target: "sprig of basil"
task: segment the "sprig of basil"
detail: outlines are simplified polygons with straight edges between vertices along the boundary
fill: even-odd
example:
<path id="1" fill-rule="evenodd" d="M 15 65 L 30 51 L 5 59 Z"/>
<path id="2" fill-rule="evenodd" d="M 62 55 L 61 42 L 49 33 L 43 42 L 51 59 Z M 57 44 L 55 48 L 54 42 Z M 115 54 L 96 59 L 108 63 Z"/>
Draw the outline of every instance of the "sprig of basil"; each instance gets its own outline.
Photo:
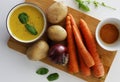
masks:
<path id="1" fill-rule="evenodd" d="M 80 8 L 85 11 L 90 11 L 90 9 L 87 5 L 86 6 L 82 0 L 76 0 L 77 3 L 78 1 L 79 8 Z"/>
<path id="2" fill-rule="evenodd" d="M 99 2 L 95 0 L 75 0 L 78 4 L 79 8 L 85 11 L 90 11 L 90 9 L 88 5 L 91 3 L 96 7 L 101 6 L 106 7 L 111 9 L 116 10 L 116 9 L 112 7 L 107 5 L 103 2 Z"/>
<path id="3" fill-rule="evenodd" d="M 24 24 L 26 28 L 31 34 L 35 35 L 39 34 L 38 33 L 34 26 L 33 26 L 29 24 L 28 25 L 29 17 L 25 12 L 23 12 L 19 14 L 18 17 L 19 21 L 23 24 Z"/>

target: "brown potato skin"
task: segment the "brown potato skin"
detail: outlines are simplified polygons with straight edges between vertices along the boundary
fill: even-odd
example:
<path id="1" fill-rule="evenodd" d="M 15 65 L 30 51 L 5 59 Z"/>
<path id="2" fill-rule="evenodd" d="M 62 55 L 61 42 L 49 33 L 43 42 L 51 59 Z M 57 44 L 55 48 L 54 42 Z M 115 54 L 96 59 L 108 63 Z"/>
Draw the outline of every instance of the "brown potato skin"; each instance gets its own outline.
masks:
<path id="1" fill-rule="evenodd" d="M 49 47 L 49 46 L 46 41 L 42 40 L 41 40 L 36 43 L 32 45 L 34 46 L 29 47 L 26 53 L 28 58 L 35 61 L 38 61 L 46 57 L 48 53 Z"/>
<path id="2" fill-rule="evenodd" d="M 53 24 L 56 24 L 62 21 L 66 16 L 68 12 L 68 10 L 67 6 L 60 2 L 56 2 L 52 4 L 47 10 L 47 17 L 49 22 Z"/>
<path id="3" fill-rule="evenodd" d="M 66 31 L 62 26 L 58 25 L 53 25 L 49 27 L 47 31 L 47 34 L 50 40 L 57 42 L 65 40 L 67 36 L 67 32 Z"/>

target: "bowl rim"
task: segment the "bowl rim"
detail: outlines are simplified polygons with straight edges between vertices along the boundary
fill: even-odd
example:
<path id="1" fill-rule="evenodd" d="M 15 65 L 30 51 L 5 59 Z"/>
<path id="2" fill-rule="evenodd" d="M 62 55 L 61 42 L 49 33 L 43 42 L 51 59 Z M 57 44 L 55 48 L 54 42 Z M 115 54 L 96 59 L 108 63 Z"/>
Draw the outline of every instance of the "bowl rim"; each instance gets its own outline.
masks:
<path id="1" fill-rule="evenodd" d="M 120 42 L 117 42 L 120 41 L 120 24 L 118 24 L 118 22 L 120 23 L 120 19 L 113 17 L 109 17 L 111 18 L 106 18 L 100 21 L 97 26 L 96 28 L 95 35 L 96 40 L 99 45 L 104 49 L 109 51 L 113 51 L 120 50 L 120 46 L 119 48 L 120 45 Z M 116 26 L 117 23 L 118 25 L 117 28 L 119 32 L 119 36 L 117 40 L 117 41 L 113 42 L 115 43 L 108 44 L 101 40 L 103 39 L 100 39 L 100 34 L 99 36 L 100 32 L 100 28 L 101 29 L 103 25 L 107 24 L 111 24 L 109 23 L 114 24 Z M 112 20 L 112 23 L 111 22 Z M 113 21 L 114 21 L 114 22 L 113 23 Z M 119 44 L 119 45 L 118 46 L 118 44 Z"/>
<path id="2" fill-rule="evenodd" d="M 37 5 L 33 3 L 29 2 L 23 2 L 21 3 L 20 3 L 11 8 L 7 15 L 6 20 L 6 27 L 8 32 L 11 37 L 20 42 L 25 43 L 31 43 L 37 41 L 41 36 L 42 38 L 42 36 L 45 32 L 47 24 L 46 16 L 45 15 L 43 10 Z M 22 40 L 14 36 L 10 30 L 9 25 L 9 18 L 14 11 L 18 8 L 22 6 L 25 6 L 23 5 L 28 5 L 33 7 L 37 9 L 42 15 L 43 17 L 44 25 L 42 30 L 38 37 L 35 38 L 31 40 Z"/>

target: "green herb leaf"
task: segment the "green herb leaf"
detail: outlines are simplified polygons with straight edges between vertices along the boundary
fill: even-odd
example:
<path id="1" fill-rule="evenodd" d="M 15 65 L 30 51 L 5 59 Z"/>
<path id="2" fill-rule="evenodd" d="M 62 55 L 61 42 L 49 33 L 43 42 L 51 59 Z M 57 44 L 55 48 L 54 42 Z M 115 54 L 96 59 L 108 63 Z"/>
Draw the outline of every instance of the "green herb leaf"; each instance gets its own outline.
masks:
<path id="1" fill-rule="evenodd" d="M 36 72 L 37 74 L 44 75 L 48 73 L 50 71 L 48 69 L 43 67 L 44 68 L 39 68 Z"/>
<path id="2" fill-rule="evenodd" d="M 94 1 L 93 2 L 96 8 L 97 6 L 98 8 L 99 2 L 95 1 Z"/>
<path id="3" fill-rule="evenodd" d="M 102 1 L 101 6 L 102 6 L 115 10 L 116 10 L 116 9 L 112 7 L 107 5 L 103 2 Z"/>
<path id="4" fill-rule="evenodd" d="M 85 1 L 89 4 L 90 4 L 90 0 Z"/>
<path id="5" fill-rule="evenodd" d="M 77 3 L 78 1 L 78 3 L 83 1 L 81 0 L 76 0 Z"/>
<path id="6" fill-rule="evenodd" d="M 104 2 L 101 3 L 102 6 L 106 6 Z"/>
<path id="7" fill-rule="evenodd" d="M 28 15 L 27 14 L 23 12 L 24 13 L 20 13 L 18 17 L 19 20 L 22 24 L 26 24 L 28 21 Z"/>
<path id="8" fill-rule="evenodd" d="M 59 77 L 58 73 L 53 73 L 49 75 L 48 75 L 47 79 L 49 80 L 47 81 L 53 81 L 58 79 Z"/>
<path id="9" fill-rule="evenodd" d="M 38 33 L 34 27 L 28 24 L 25 24 L 26 29 L 32 34 L 35 35 L 39 34 Z"/>
<path id="10" fill-rule="evenodd" d="M 116 10 L 116 9 L 107 5 L 103 2 L 99 2 L 95 0 L 75 0 L 78 4 L 79 8 L 85 11 L 90 11 L 89 4 L 92 3 L 93 3 L 95 7 L 102 6 L 115 10 Z"/>
<path id="11" fill-rule="evenodd" d="M 85 11 L 90 11 L 89 7 L 83 3 L 85 2 L 81 0 L 76 0 L 77 3 L 78 1 L 79 8 Z"/>
<path id="12" fill-rule="evenodd" d="M 83 3 L 81 2 L 79 2 L 79 8 L 80 8 L 85 11 L 90 11 L 89 7 Z"/>

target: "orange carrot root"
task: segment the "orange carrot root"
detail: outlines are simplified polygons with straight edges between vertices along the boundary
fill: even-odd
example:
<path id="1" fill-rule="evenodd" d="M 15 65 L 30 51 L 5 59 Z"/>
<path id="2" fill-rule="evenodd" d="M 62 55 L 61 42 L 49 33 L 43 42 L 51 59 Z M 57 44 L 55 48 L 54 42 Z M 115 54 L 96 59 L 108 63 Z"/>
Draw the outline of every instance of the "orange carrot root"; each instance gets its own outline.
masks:
<path id="1" fill-rule="evenodd" d="M 99 55 L 97 51 L 95 40 L 89 28 L 88 27 L 87 23 L 82 19 L 80 19 L 80 29 L 84 38 L 86 45 L 87 48 L 93 58 L 95 62 L 95 65 L 92 67 L 94 76 L 99 77 L 105 76 L 104 75 L 104 67 L 99 57 Z"/>
<path id="2" fill-rule="evenodd" d="M 88 67 L 92 67 L 94 65 L 94 61 L 92 57 L 88 51 L 83 43 L 80 32 L 77 26 L 77 24 L 76 24 L 74 19 L 72 15 L 70 14 L 67 15 L 70 16 L 70 20 L 72 25 L 73 35 L 74 33 L 75 40 L 78 50 L 79 52 L 80 50 L 80 53 L 85 63 Z"/>
<path id="3" fill-rule="evenodd" d="M 94 65 L 94 61 L 92 57 L 88 51 L 87 50 L 80 37 L 80 34 L 78 30 L 74 25 L 73 27 L 73 31 L 75 39 L 77 46 L 79 52 L 80 50 L 80 53 L 85 63 L 88 67 L 92 67 Z"/>
<path id="4" fill-rule="evenodd" d="M 80 67 L 80 69 L 81 73 L 85 76 L 90 76 L 91 74 L 91 70 L 90 69 L 85 63 L 80 54 L 79 55 Z"/>
<path id="5" fill-rule="evenodd" d="M 66 18 L 66 27 L 67 35 L 68 49 L 69 57 L 69 61 L 68 66 L 69 72 L 74 73 L 78 73 L 79 72 L 79 68 L 77 59 L 76 55 L 77 57 L 76 52 L 74 40 L 73 34 L 71 26 L 70 18 L 68 15 Z"/>

